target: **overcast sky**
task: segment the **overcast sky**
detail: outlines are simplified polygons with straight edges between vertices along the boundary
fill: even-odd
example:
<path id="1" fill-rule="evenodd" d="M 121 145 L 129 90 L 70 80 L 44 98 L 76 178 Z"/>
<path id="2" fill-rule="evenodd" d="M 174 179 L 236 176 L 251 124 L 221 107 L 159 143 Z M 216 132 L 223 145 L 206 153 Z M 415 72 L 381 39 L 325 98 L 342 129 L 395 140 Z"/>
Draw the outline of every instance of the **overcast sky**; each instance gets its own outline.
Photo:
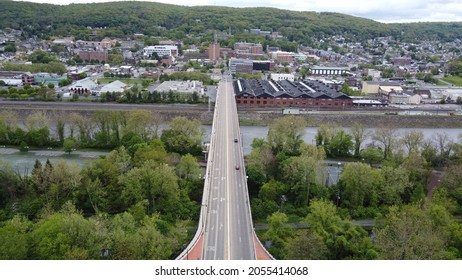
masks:
<path id="1" fill-rule="evenodd" d="M 428 21 L 462 21 L 462 0 L 257 0 L 255 1 L 243 0 L 157 0 L 155 2 L 160 2 L 181 5 L 211 5 L 237 7 L 272 7 L 299 11 L 336 12 L 372 19 L 383 22 L 405 22 Z M 27 0 L 31 2 L 47 3 L 58 4 L 104 2 L 111 2 L 108 0 Z"/>

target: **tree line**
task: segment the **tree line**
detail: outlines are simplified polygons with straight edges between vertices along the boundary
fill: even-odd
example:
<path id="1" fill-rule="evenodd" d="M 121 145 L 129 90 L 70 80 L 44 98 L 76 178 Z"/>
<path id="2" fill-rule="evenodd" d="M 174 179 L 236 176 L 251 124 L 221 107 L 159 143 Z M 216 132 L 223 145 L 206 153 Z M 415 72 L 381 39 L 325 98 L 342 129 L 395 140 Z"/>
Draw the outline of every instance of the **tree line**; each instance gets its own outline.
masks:
<path id="1" fill-rule="evenodd" d="M 213 30 L 228 32 L 230 27 L 234 36 L 256 28 L 267 31 L 276 31 L 286 37 L 289 42 L 295 42 L 307 45 L 313 44 L 313 38 L 322 39 L 323 37 L 340 34 L 347 39 L 370 39 L 382 36 L 391 36 L 408 41 L 415 41 L 415 38 L 450 40 L 460 37 L 462 25 L 457 23 L 426 23 L 386 24 L 367 19 L 336 13 L 299 12 L 270 8 L 238 8 L 207 6 L 184 7 L 175 5 L 142 2 L 138 3 L 125 3 L 121 2 L 109 3 L 97 3 L 82 5 L 69 5 L 63 6 L 9 1 L 5 1 L 0 12 L 0 28 L 11 28 L 23 30 L 23 37 L 37 36 L 47 39 L 51 36 L 75 36 L 77 40 L 100 40 L 105 37 L 116 38 L 121 38 L 137 33 L 142 33 L 148 36 L 160 36 L 176 40 L 183 40 L 189 34 L 192 39 L 203 36 L 205 42 L 213 41 Z M 97 35 L 87 26 L 97 30 Z"/>
<path id="2" fill-rule="evenodd" d="M 332 124 L 320 125 L 313 144 L 304 143 L 302 139 L 307 122 L 302 118 L 290 116 L 272 122 L 266 139 L 254 139 L 251 152 L 247 158 L 246 168 L 253 217 L 256 222 L 268 222 L 269 230 L 262 235 L 263 240 L 272 240 L 269 250 L 276 258 L 299 259 L 422 259 L 460 258 L 462 251 L 460 239 L 461 227 L 454 217 L 462 212 L 462 200 L 459 194 L 462 185 L 458 175 L 462 167 L 462 143 L 452 142 L 446 134 L 438 134 L 426 141 L 420 132 L 410 130 L 400 137 L 393 127 L 381 127 L 370 133 L 363 125 L 355 124 L 349 131 Z M 339 181 L 335 184 L 328 184 L 330 174 L 325 163 L 325 158 L 346 161 L 345 165 L 332 168 L 340 170 Z M 361 227 L 353 224 L 351 219 L 366 219 L 375 221 L 375 226 L 368 232 Z M 302 222 L 310 228 L 295 231 L 286 224 L 289 222 Z M 442 175 L 435 188 L 435 168 Z M 364 145 L 365 140 L 371 138 L 371 143 Z M 415 243 L 406 243 L 411 238 Z M 400 220 L 401 216 L 409 220 Z M 422 237 L 419 232 L 426 232 Z M 395 240 L 389 236 L 397 236 Z"/>
<path id="3" fill-rule="evenodd" d="M 175 119 L 159 135 L 144 116 L 151 112 L 139 111 L 132 113 L 126 120 L 126 125 L 119 136 L 127 139 L 125 146 L 121 144 L 108 155 L 91 161 L 82 168 L 75 165 L 63 162 L 52 164 L 49 160 L 44 164 L 37 160 L 30 175 L 24 175 L 5 163 L 1 163 L 0 176 L 0 259 L 167 259 L 175 257 L 189 241 L 186 229 L 189 221 L 197 220 L 202 194 L 202 173 L 197 156 L 201 154 L 201 141 L 203 133 L 198 122 L 180 117 Z M 111 137 L 117 137 L 113 124 L 104 119 L 104 112 L 97 116 L 99 131 L 90 133 L 98 139 L 103 138 L 100 133 L 108 133 Z M 86 143 L 89 137 L 82 117 L 78 117 L 81 133 L 75 138 L 78 143 Z"/>

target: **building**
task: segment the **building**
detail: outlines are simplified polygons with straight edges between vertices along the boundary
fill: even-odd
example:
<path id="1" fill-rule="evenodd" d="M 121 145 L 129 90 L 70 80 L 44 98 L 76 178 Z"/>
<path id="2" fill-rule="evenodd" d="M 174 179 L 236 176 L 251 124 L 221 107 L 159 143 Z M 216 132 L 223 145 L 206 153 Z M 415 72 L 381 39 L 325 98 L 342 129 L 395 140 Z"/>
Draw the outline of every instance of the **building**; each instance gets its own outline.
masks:
<path id="1" fill-rule="evenodd" d="M 106 92 L 113 93 L 120 93 L 124 92 L 128 85 L 118 80 L 116 80 L 102 87 L 99 91 L 101 93 L 108 93 Z"/>
<path id="2" fill-rule="evenodd" d="M 234 44 L 234 48 L 235 54 L 237 58 L 255 58 L 263 56 L 263 48 L 261 44 L 259 43 L 238 42 Z"/>
<path id="3" fill-rule="evenodd" d="M 77 40 L 76 43 L 77 47 L 89 47 L 97 49 L 108 49 L 113 47 L 117 42 L 116 40 L 112 40 L 109 38 L 105 38 L 101 41 L 89 41 Z"/>
<path id="4" fill-rule="evenodd" d="M 407 57 L 397 57 L 392 59 L 392 62 L 394 66 L 406 66 L 411 65 L 412 61 L 412 59 Z"/>
<path id="5" fill-rule="evenodd" d="M 341 75 L 346 73 L 349 69 L 346 67 L 330 67 L 316 66 L 312 66 L 310 70 L 312 75 L 329 76 L 335 75 L 336 76 L 341 76 Z"/>
<path id="6" fill-rule="evenodd" d="M 85 78 L 85 79 L 80 80 L 73 84 L 69 87 L 71 91 L 72 91 L 79 94 L 90 93 L 98 86 L 94 81 L 89 78 Z"/>
<path id="7" fill-rule="evenodd" d="M 233 82 L 235 94 L 236 102 L 238 106 L 258 107 L 299 108 L 318 108 L 344 109 L 353 107 L 352 98 L 328 86 L 321 81 L 313 80 L 293 81 L 285 80 L 278 81 L 270 80 L 248 80 L 240 79 Z"/>
<path id="8" fill-rule="evenodd" d="M 22 79 L 18 79 L 4 78 L 0 77 L 0 81 L 2 81 L 4 82 L 6 86 L 11 86 L 18 87 L 23 86 L 23 84 Z"/>
<path id="9" fill-rule="evenodd" d="M 213 43 L 209 45 L 208 52 L 208 56 L 209 60 L 213 62 L 218 60 L 220 57 L 220 44 L 218 43 Z"/>
<path id="10" fill-rule="evenodd" d="M 81 60 L 86 61 L 95 61 L 104 62 L 108 61 L 108 52 L 106 51 L 93 51 L 81 50 L 78 52 L 78 56 L 79 56 Z"/>
<path id="11" fill-rule="evenodd" d="M 18 79 L 22 80 L 22 84 L 26 84 L 30 85 L 34 84 L 34 76 L 33 74 L 29 72 L 17 71 L 0 71 L 0 80 L 11 79 Z"/>
<path id="12" fill-rule="evenodd" d="M 279 73 L 272 73 L 271 75 L 271 79 L 275 81 L 288 80 L 293 82 L 294 80 L 294 76 L 293 74 Z"/>
<path id="13" fill-rule="evenodd" d="M 378 90 L 379 97 L 384 99 L 388 99 L 390 100 L 391 95 L 402 95 L 403 93 L 403 88 L 400 86 L 379 86 L 379 92 Z"/>
<path id="14" fill-rule="evenodd" d="M 143 56 L 146 57 L 151 57 L 155 52 L 159 57 L 168 56 L 178 56 L 178 46 L 174 45 L 157 45 L 155 46 L 149 46 L 144 48 L 143 51 Z"/>
<path id="15" fill-rule="evenodd" d="M 281 63 L 290 63 L 294 61 L 295 59 L 295 53 L 291 52 L 278 51 L 276 52 L 272 52 L 271 55 L 272 59 L 276 60 Z"/>
<path id="16" fill-rule="evenodd" d="M 382 86 L 398 87 L 402 85 L 401 84 L 400 82 L 393 82 L 385 81 L 381 82 L 373 81 L 363 81 L 362 84 L 362 93 L 364 93 L 370 95 L 378 95 L 379 93 L 379 88 Z"/>
<path id="17" fill-rule="evenodd" d="M 252 73 L 253 69 L 253 60 L 247 59 L 243 59 L 231 58 L 229 63 L 230 63 L 229 67 L 232 74 L 241 73 Z"/>
<path id="18" fill-rule="evenodd" d="M 55 86 L 59 85 L 59 82 L 68 78 L 66 74 L 61 76 L 56 74 L 43 73 L 39 73 L 34 76 L 34 80 L 35 84 L 40 84 L 47 85 L 50 83 L 56 84 L 55 85 Z"/>
<path id="19" fill-rule="evenodd" d="M 246 59 L 232 58 L 231 58 L 229 63 L 230 63 L 229 67 L 232 74 L 241 73 L 251 73 L 254 71 L 266 71 L 268 72 L 274 70 L 274 62 L 268 61 L 263 61 Z"/>
<path id="20" fill-rule="evenodd" d="M 202 82 L 198 81 L 165 81 L 155 89 L 158 92 L 169 92 L 171 91 L 181 93 L 193 93 L 195 92 L 203 94 L 204 93 L 203 86 Z"/>

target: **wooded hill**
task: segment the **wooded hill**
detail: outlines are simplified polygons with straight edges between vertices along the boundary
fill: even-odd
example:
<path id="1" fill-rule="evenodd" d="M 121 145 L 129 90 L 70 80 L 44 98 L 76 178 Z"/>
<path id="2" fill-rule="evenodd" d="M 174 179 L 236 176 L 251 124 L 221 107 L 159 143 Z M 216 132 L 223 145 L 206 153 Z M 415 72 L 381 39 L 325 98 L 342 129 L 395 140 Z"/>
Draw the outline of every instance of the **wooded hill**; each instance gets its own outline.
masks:
<path id="1" fill-rule="evenodd" d="M 197 35 L 212 34 L 213 30 L 226 32 L 230 29 L 233 34 L 238 34 L 250 29 L 258 28 L 262 30 L 278 31 L 290 41 L 295 41 L 309 46 L 314 38 L 320 38 L 324 36 L 338 34 L 352 40 L 360 40 L 383 36 L 393 36 L 401 40 L 432 39 L 451 40 L 462 37 L 462 23 L 422 23 L 400 24 L 386 24 L 367 19 L 343 14 L 326 12 L 301 12 L 269 8 L 237 8 L 213 6 L 198 6 L 190 7 L 150 2 L 127 1 L 119 2 L 84 4 L 72 4 L 64 6 L 0 0 L 1 5 L 0 14 L 0 29 L 8 28 L 23 29 L 25 36 L 37 35 L 42 38 L 71 35 L 79 39 L 89 39 L 92 32 L 88 27 L 97 28 L 107 28 L 97 34 L 101 36 L 122 37 L 129 34 L 138 33 L 168 37 L 172 39 L 184 39 L 187 34 Z"/>

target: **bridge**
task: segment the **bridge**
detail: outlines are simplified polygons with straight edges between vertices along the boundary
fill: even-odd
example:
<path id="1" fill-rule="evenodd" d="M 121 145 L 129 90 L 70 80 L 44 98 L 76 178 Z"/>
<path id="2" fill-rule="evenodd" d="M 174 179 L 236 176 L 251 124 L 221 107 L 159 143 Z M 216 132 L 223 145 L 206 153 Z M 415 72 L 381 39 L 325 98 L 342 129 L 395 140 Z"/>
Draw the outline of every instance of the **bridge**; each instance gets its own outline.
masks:
<path id="1" fill-rule="evenodd" d="M 219 83 L 218 88 L 213 121 L 204 186 L 200 217 L 197 231 L 193 239 L 187 247 L 176 259 L 231 260 L 241 260 L 272 259 L 271 255 L 267 252 L 258 239 L 255 233 L 251 216 L 250 204 L 247 185 L 243 152 L 241 143 L 238 117 L 231 75 L 225 75 Z"/>

